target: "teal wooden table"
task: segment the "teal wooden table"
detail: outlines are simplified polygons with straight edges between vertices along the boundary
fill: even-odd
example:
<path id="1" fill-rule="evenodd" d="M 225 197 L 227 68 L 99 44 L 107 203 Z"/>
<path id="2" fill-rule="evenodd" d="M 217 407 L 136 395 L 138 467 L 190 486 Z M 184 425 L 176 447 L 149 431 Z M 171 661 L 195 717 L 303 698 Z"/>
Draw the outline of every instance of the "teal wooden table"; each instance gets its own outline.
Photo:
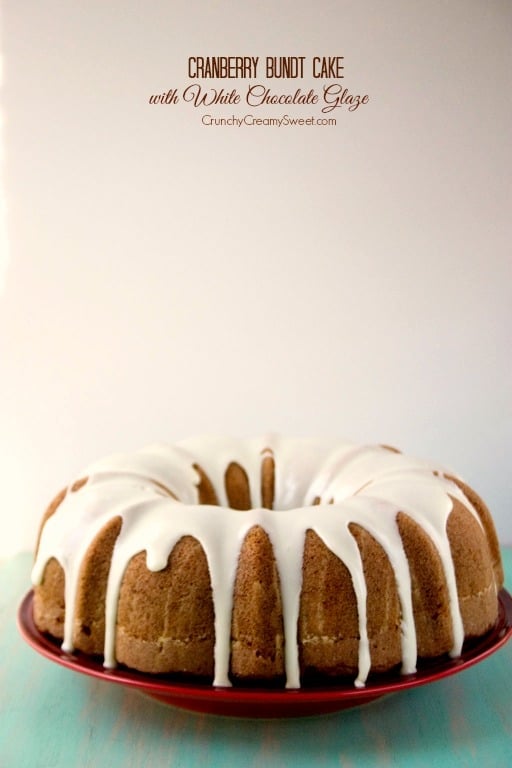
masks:
<path id="1" fill-rule="evenodd" d="M 408 768 L 456 766 L 477 766 L 481 768 L 512 768 L 512 642 L 484 661 L 455 676 L 384 698 L 363 707 L 325 716 L 285 720 L 243 720 L 190 713 L 161 704 L 136 691 L 74 673 L 43 658 L 24 643 L 15 625 L 18 604 L 29 587 L 30 555 L 21 555 L 0 564 L 1 675 L 0 684 L 0 768 L 159 768 L 166 765 L 175 768 L 250 766 L 289 767 L 316 766 L 404 766 Z M 509 591 L 512 585 L 512 548 L 503 551 Z"/>

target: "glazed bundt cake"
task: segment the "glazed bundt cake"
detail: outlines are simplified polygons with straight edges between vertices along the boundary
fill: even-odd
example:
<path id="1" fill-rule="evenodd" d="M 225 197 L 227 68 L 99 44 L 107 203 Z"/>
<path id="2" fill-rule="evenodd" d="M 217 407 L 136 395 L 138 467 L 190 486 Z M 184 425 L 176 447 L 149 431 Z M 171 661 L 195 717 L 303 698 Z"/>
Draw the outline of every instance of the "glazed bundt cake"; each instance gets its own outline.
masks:
<path id="1" fill-rule="evenodd" d="M 146 673 L 167 673 L 208 679 L 218 686 L 253 683 L 294 687 L 313 681 L 351 677 L 359 687 L 365 684 L 368 675 L 400 667 L 403 673 L 414 673 L 418 659 L 460 654 L 465 639 L 482 635 L 492 628 L 498 617 L 498 593 L 503 581 L 499 547 L 491 516 L 481 499 L 461 479 L 437 466 L 408 457 L 388 446 L 357 446 L 328 440 L 288 439 L 273 436 L 251 440 L 206 438 L 184 441 L 173 446 L 157 444 L 134 453 L 112 456 L 87 468 L 49 507 L 42 522 L 33 574 L 35 623 L 39 630 L 63 640 L 63 650 L 103 655 L 106 668 L 121 664 Z"/>

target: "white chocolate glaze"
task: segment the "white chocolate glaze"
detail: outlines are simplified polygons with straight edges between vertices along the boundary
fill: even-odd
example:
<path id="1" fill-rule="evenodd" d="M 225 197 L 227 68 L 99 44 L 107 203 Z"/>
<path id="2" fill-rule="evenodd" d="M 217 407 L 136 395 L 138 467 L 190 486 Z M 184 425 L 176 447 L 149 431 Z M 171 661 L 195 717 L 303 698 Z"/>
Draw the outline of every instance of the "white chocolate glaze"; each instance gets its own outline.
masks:
<path id="1" fill-rule="evenodd" d="M 270 435 L 250 440 L 207 437 L 184 441 L 173 446 L 157 443 L 137 452 L 112 456 L 88 466 L 78 477 L 89 479 L 79 490 L 68 489 L 65 498 L 43 528 L 32 576 L 34 585 L 41 582 L 48 559 L 55 557 L 64 570 L 66 608 L 63 649 L 71 652 L 77 587 L 82 560 L 96 535 L 112 519 L 119 516 L 123 523 L 113 551 L 106 598 L 105 666 L 114 667 L 117 599 L 126 567 L 133 555 L 146 551 L 147 567 L 154 572 L 165 568 L 170 552 L 182 536 L 191 535 L 201 543 L 209 566 L 215 614 L 214 686 L 230 686 L 229 673 L 232 598 L 239 553 L 245 536 L 254 525 L 262 526 L 271 539 L 280 579 L 284 626 L 286 686 L 292 688 L 301 687 L 297 630 L 302 579 L 302 559 L 306 532 L 312 529 L 345 564 L 351 575 L 359 612 L 359 671 L 354 685 L 363 687 L 371 666 L 366 620 L 366 588 L 360 552 L 348 526 L 353 523 L 365 528 L 384 549 L 395 572 L 401 611 L 402 672 L 414 673 L 417 655 L 409 569 L 396 520 L 401 510 L 423 527 L 439 552 L 448 587 L 454 639 L 453 656 L 461 653 L 464 634 L 446 526 L 454 498 L 460 500 L 480 523 L 479 516 L 456 484 L 447 478 L 442 468 L 378 446 L 357 446 L 332 440 L 290 439 Z M 247 473 L 253 508 L 243 512 L 229 508 L 224 482 L 226 468 L 232 461 L 241 465 Z M 263 509 L 261 495 L 261 462 L 265 454 L 275 457 L 274 510 Z M 220 506 L 198 504 L 199 475 L 194 466 L 201 466 L 213 484 Z"/>

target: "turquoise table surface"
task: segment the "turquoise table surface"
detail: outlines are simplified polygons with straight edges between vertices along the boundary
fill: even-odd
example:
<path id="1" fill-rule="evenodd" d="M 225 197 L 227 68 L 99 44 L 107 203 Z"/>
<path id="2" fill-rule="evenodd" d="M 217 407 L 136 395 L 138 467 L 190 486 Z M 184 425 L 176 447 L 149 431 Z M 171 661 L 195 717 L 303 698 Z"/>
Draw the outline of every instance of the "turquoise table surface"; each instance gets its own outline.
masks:
<path id="1" fill-rule="evenodd" d="M 0 768 L 137 768 L 169 766 L 176 768 L 250 766 L 309 766 L 406 766 L 410 768 L 449 766 L 477 766 L 481 768 L 512 768 L 512 641 L 488 659 L 452 677 L 383 698 L 365 706 L 328 715 L 306 718 L 274 720 L 246 720 L 191 713 L 156 702 L 136 691 L 79 674 L 48 661 L 24 643 L 15 625 L 18 604 L 29 588 L 30 555 L 21 555 L 0 563 L 1 674 L 0 687 Z M 512 585 L 512 549 L 503 550 L 509 592 Z"/>

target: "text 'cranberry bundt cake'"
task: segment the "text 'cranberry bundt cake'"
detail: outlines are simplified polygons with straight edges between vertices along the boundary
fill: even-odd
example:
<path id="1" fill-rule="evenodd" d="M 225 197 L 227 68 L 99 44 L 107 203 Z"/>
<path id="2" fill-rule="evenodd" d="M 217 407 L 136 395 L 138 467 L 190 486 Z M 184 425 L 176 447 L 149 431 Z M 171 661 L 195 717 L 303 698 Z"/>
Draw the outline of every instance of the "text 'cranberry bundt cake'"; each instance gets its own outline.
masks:
<path id="1" fill-rule="evenodd" d="M 289 439 L 272 436 L 253 440 L 205 438 L 184 441 L 172 446 L 157 444 L 135 453 L 112 456 L 87 468 L 72 485 L 58 495 L 44 515 L 33 572 L 35 623 L 39 630 L 63 640 L 63 649 L 103 655 L 106 668 L 120 663 L 143 672 L 189 675 L 209 679 L 217 686 L 255 682 L 296 688 L 306 681 L 350 676 L 362 687 L 369 673 L 391 670 L 399 664 L 403 673 L 414 673 L 418 658 L 460 654 L 464 639 L 484 635 L 498 620 L 498 591 L 504 582 L 498 543 L 490 513 L 476 494 L 458 478 L 431 464 L 408 457 L 386 446 L 357 446 L 329 440 Z"/>

